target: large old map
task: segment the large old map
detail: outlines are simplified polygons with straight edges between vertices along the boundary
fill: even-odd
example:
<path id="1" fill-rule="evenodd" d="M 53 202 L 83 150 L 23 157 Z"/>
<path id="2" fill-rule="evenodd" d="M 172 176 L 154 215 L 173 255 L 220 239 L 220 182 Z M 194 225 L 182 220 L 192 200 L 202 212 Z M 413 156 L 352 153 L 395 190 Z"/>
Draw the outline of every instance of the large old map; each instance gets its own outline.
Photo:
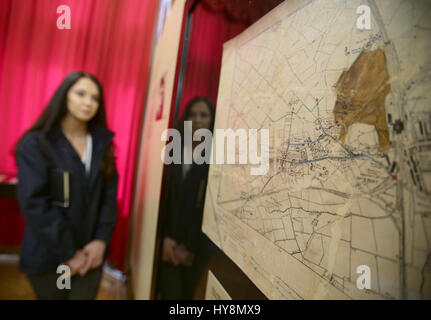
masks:
<path id="1" fill-rule="evenodd" d="M 216 128 L 270 129 L 270 168 L 266 175 L 250 176 L 250 165 L 211 165 L 206 196 L 203 230 L 249 277 L 269 299 L 406 299 L 431 298 L 431 1 L 379 0 L 374 1 L 332 0 L 293 1 L 287 0 L 239 36 L 225 44 L 217 107 Z M 363 4 L 370 8 L 371 29 L 359 29 L 357 8 Z M 359 266 L 367 266 L 370 271 L 370 288 L 358 289 L 357 280 L 361 275 Z"/>

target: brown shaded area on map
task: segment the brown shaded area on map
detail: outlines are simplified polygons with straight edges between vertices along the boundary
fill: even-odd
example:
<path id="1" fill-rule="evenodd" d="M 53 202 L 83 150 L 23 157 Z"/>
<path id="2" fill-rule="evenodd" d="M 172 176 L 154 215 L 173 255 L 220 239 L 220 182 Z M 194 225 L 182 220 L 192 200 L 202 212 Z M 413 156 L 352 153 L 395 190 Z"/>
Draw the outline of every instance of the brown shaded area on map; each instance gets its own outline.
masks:
<path id="1" fill-rule="evenodd" d="M 380 150 L 385 150 L 390 147 L 389 134 L 386 120 L 385 103 L 385 99 L 391 90 L 389 75 L 387 70 L 385 53 L 381 48 L 374 51 L 363 51 L 352 65 L 349 70 L 342 73 L 336 85 L 337 93 L 337 100 L 334 107 L 335 122 L 342 127 L 339 139 L 344 142 L 348 131 L 349 126 L 355 123 L 362 123 L 374 126 L 378 135 Z"/>

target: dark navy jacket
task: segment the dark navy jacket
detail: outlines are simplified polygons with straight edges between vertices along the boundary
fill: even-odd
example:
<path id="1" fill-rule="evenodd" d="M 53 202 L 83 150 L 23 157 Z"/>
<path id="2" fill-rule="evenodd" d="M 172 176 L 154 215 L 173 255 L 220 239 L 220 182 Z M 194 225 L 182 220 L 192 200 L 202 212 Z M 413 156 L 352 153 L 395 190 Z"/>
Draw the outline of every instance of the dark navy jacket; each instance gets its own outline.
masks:
<path id="1" fill-rule="evenodd" d="M 75 252 L 83 247 L 92 240 L 99 239 L 108 242 L 108 247 L 105 256 L 109 253 L 109 246 L 111 235 L 115 225 L 117 216 L 116 201 L 118 178 L 117 169 L 109 182 L 105 182 L 100 170 L 105 152 L 112 140 L 114 134 L 109 130 L 102 128 L 97 128 L 92 132 L 93 148 L 90 173 L 86 175 L 84 165 L 73 147 L 62 132 L 61 128 L 57 124 L 48 133 L 45 145 L 52 160 L 52 164 L 42 151 L 39 141 L 40 131 L 29 132 L 21 139 L 16 152 L 18 171 L 17 195 L 20 208 L 26 223 L 20 261 L 20 271 L 30 274 L 55 271 L 58 265 L 65 262 L 74 256 Z M 56 168 L 70 171 L 70 207 L 64 208 L 51 204 L 48 180 L 48 173 L 51 168 Z"/>
<path id="2" fill-rule="evenodd" d="M 199 255 L 211 255 L 214 250 L 212 243 L 201 230 L 208 172 L 209 167 L 206 163 L 201 165 L 193 165 L 183 179 L 182 165 L 172 165 L 169 169 L 168 181 L 167 210 L 165 214 L 166 219 L 164 225 L 164 236 L 168 236 L 176 240 L 177 242 L 185 244 L 188 249 L 194 253 Z"/>
<path id="3" fill-rule="evenodd" d="M 197 165 L 193 165 L 184 178 L 182 172 L 182 165 L 175 164 L 169 167 L 168 176 L 167 200 L 164 214 L 163 229 L 163 236 L 168 236 L 185 245 L 194 255 L 193 263 L 190 267 L 180 266 L 175 266 L 169 263 L 161 263 L 158 276 L 158 284 L 160 292 L 164 299 L 192 299 L 196 287 L 199 280 L 205 272 L 205 267 L 217 251 L 217 248 L 211 241 L 202 231 L 202 226 L 204 203 L 208 172 L 208 164 Z"/>

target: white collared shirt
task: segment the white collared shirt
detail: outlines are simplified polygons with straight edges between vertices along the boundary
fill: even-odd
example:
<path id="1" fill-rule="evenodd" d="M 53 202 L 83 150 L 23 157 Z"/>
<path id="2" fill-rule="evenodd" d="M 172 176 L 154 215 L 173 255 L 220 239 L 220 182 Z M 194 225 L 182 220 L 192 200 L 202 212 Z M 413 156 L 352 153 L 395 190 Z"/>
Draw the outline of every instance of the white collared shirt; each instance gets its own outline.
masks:
<path id="1" fill-rule="evenodd" d="M 83 163 L 85 166 L 86 174 L 88 175 L 90 171 L 91 167 L 92 149 L 92 138 L 91 134 L 87 133 L 87 138 L 86 149 L 83 158 L 81 159 Z"/>

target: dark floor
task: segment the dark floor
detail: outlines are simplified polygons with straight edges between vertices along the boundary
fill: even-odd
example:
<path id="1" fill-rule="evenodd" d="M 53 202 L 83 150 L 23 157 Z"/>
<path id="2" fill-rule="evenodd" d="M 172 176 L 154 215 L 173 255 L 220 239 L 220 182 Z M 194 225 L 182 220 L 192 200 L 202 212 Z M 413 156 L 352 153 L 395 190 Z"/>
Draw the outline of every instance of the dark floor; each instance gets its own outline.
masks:
<path id="1" fill-rule="evenodd" d="M 11 248 L 2 248 L 0 256 L 0 300 L 32 300 L 36 298 L 29 283 L 25 275 L 18 270 L 19 255 L 15 253 L 17 249 Z M 99 291 L 96 300 L 126 300 L 128 297 L 128 292 L 125 280 L 120 279 L 111 272 L 109 268 L 105 268 Z"/>

